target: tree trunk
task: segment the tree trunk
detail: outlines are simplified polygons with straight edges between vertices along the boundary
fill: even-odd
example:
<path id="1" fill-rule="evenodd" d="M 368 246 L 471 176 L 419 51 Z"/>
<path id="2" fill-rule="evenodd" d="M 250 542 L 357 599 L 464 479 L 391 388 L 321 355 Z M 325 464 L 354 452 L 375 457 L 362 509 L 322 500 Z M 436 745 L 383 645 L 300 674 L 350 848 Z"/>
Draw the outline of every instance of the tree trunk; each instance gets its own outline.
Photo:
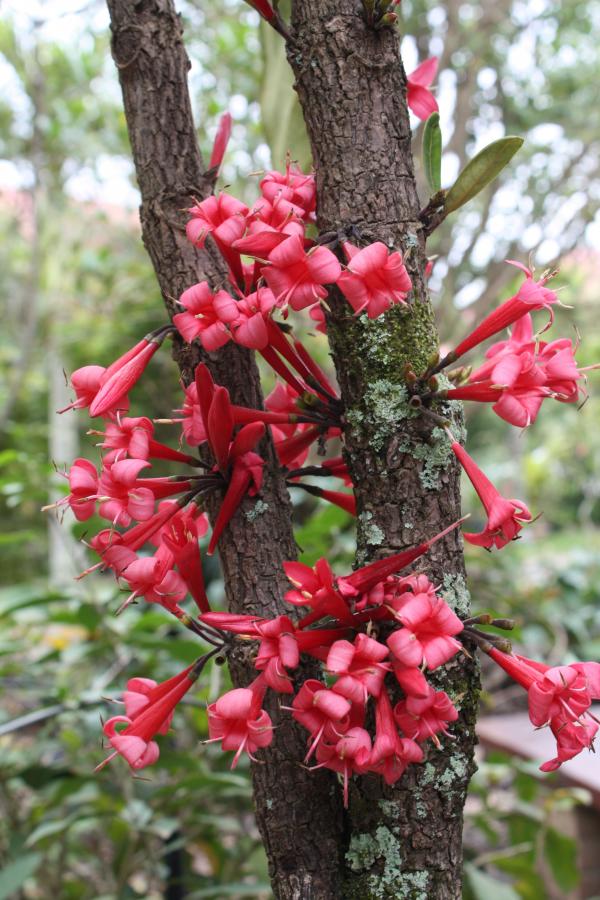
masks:
<path id="1" fill-rule="evenodd" d="M 185 237 L 186 207 L 213 192 L 198 148 L 187 84 L 188 59 L 183 45 L 181 24 L 171 0 L 108 0 L 113 38 L 113 55 L 119 72 L 130 139 L 142 199 L 141 212 L 142 233 L 169 313 L 176 311 L 174 301 L 184 289 L 205 277 L 214 289 L 226 281 L 217 252 L 195 250 Z M 306 751 L 306 734 L 288 717 L 276 731 L 274 743 L 263 755 L 265 765 L 252 765 L 257 820 L 268 856 L 275 895 L 282 900 L 338 898 L 342 818 L 341 801 L 332 772 L 311 773 L 299 765 Z M 271 445 L 265 441 L 260 451 L 267 460 L 259 502 L 247 497 L 218 544 L 230 610 L 271 617 L 289 611 L 282 599 L 289 586 L 281 563 L 296 558 L 289 497 Z M 253 407 L 263 406 L 258 373 L 252 353 L 236 345 L 231 345 L 205 357 L 216 381 L 229 389 L 233 402 Z M 201 350 L 176 340 L 174 354 L 185 382 L 189 383 Z M 232 677 L 238 685 L 247 684 L 256 674 L 251 662 L 240 658 L 231 660 Z"/>
<path id="2" fill-rule="evenodd" d="M 386 555 L 434 535 L 460 516 L 460 473 L 443 430 L 419 416 L 408 406 L 405 376 L 408 365 L 419 375 L 438 348 L 438 339 L 425 281 L 425 243 L 418 217 L 419 207 L 414 175 L 404 69 L 400 58 L 398 33 L 391 29 L 373 30 L 366 25 L 359 0 L 294 0 L 289 55 L 311 143 L 317 179 L 318 227 L 322 233 L 340 230 L 362 245 L 378 240 L 403 252 L 414 288 L 409 308 L 397 306 L 375 321 L 350 316 L 348 303 L 339 295 L 332 298 L 328 332 L 346 412 L 345 451 L 354 483 L 358 513 L 358 562 Z M 350 842 L 345 857 L 344 900 L 379 898 L 457 898 L 461 896 L 463 806 L 473 766 L 474 730 L 478 680 L 474 664 L 460 656 L 436 676 L 437 687 L 446 691 L 462 713 L 454 729 L 455 742 L 444 740 L 442 751 L 431 750 L 424 766 L 412 766 L 394 789 L 372 776 L 361 778 L 351 796 L 349 814 Z M 443 585 L 445 599 L 463 615 L 469 608 L 460 535 L 456 530 L 435 546 L 420 564 L 435 584 Z M 454 419 L 454 432 L 462 430 L 461 405 L 453 404 L 439 410 Z"/>
<path id="3" fill-rule="evenodd" d="M 399 57 L 397 35 L 390 31 L 372 32 L 363 23 L 360 0 L 295 0 L 293 14 L 294 42 L 288 48 L 312 144 L 319 194 L 319 225 L 322 231 L 359 226 L 359 244 L 378 239 L 403 250 L 415 289 L 409 310 L 397 308 L 375 323 L 351 318 L 346 302 L 333 295 L 329 332 L 346 412 L 346 451 L 357 494 L 359 561 L 385 554 L 430 536 L 459 516 L 459 481 L 446 438 L 408 408 L 405 386 L 405 363 L 422 372 L 438 343 L 424 278 L 424 245 L 418 223 L 403 70 Z M 430 754 L 424 766 L 412 767 L 396 789 L 387 788 L 374 777 L 361 778 L 353 789 L 348 818 L 342 821 L 340 793 L 328 772 L 308 773 L 298 765 L 305 752 L 305 738 L 289 720 L 282 720 L 263 766 L 253 767 L 257 819 L 268 854 L 275 897 L 285 900 L 369 900 L 376 897 L 449 898 L 460 897 L 462 809 L 472 763 L 477 678 L 472 666 L 459 658 L 438 675 L 437 682 L 461 709 L 461 721 L 453 728 L 458 740 Z M 216 255 L 194 250 L 185 239 L 183 207 L 211 190 L 198 149 L 186 82 L 188 62 L 172 0 L 107 0 L 112 22 L 114 58 L 118 66 L 142 202 L 142 231 L 169 313 L 182 290 L 205 276 L 214 289 L 225 280 Z M 272 615 L 285 611 L 281 597 L 288 586 L 280 563 L 295 556 L 288 496 L 270 446 L 262 448 L 268 462 L 260 507 L 247 498 L 220 543 L 228 603 L 233 610 Z M 228 387 L 235 402 L 257 407 L 262 401 L 257 370 L 251 353 L 230 345 L 208 359 L 216 380 Z M 462 613 L 468 608 L 460 541 L 455 532 L 428 554 L 421 567 L 445 589 L 446 599 Z M 198 349 L 177 342 L 174 355 L 187 382 L 200 356 Z M 248 681 L 252 668 L 242 660 L 233 660 L 233 677 L 239 685 Z M 452 410 L 460 428 L 460 411 Z"/>

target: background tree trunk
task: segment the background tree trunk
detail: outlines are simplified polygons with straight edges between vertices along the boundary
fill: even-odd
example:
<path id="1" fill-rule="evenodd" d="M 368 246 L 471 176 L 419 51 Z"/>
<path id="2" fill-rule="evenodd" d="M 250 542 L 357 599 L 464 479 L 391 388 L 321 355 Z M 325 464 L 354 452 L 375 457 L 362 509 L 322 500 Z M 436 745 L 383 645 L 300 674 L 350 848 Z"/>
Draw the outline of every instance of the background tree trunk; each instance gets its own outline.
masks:
<path id="1" fill-rule="evenodd" d="M 395 307 L 379 320 L 351 317 L 347 302 L 339 295 L 332 299 L 328 331 L 346 412 L 345 451 L 354 483 L 358 510 L 358 563 L 390 553 L 432 536 L 460 516 L 460 474 L 444 432 L 413 413 L 407 403 L 405 368 L 409 363 L 418 375 L 438 348 L 438 339 L 425 281 L 425 244 L 418 218 L 420 205 L 415 186 L 404 69 L 400 57 L 397 31 L 368 29 L 359 0 L 294 0 L 292 11 L 293 43 L 287 48 L 312 147 L 317 180 L 318 226 L 322 233 L 341 230 L 362 245 L 378 240 L 402 250 L 414 287 L 410 308 Z M 437 689 L 445 689 L 462 713 L 452 742 L 445 740 L 441 751 L 430 750 L 425 766 L 412 766 L 394 789 L 372 775 L 359 780 L 350 800 L 350 842 L 345 857 L 344 898 L 360 900 L 383 897 L 456 898 L 461 896 L 463 807 L 472 770 L 478 675 L 472 662 L 460 656 L 436 675 Z M 462 615 L 469 610 L 461 538 L 456 530 L 424 557 L 421 565 L 435 584 L 443 585 L 445 598 Z M 463 425 L 460 405 L 454 403 L 441 410 L 454 418 L 457 434 Z"/>
<path id="2" fill-rule="evenodd" d="M 394 31 L 370 32 L 362 20 L 360 0 L 295 0 L 293 14 L 294 43 L 288 49 L 311 139 L 319 193 L 319 226 L 323 232 L 358 225 L 361 244 L 378 239 L 403 250 L 415 289 L 410 310 L 397 308 L 375 323 L 351 318 L 347 304 L 334 295 L 329 333 L 347 414 L 346 449 L 358 500 L 358 561 L 388 553 L 432 535 L 459 516 L 459 475 L 445 438 L 408 408 L 403 371 L 407 362 L 421 372 L 438 344 L 424 279 L 425 251 L 417 217 L 419 207 L 413 173 L 404 76 Z M 285 719 L 263 765 L 253 769 L 257 817 L 269 859 L 275 896 L 284 900 L 336 900 L 340 898 L 451 898 L 460 897 L 462 810 L 472 764 L 477 679 L 472 666 L 460 659 L 443 669 L 436 680 L 462 711 L 455 743 L 429 755 L 426 765 L 412 768 L 394 791 L 372 776 L 361 779 L 353 790 L 344 832 L 338 791 L 329 772 L 308 773 L 297 764 L 305 750 L 305 736 Z M 170 314 L 181 291 L 205 276 L 215 289 L 225 280 L 216 254 L 194 250 L 185 238 L 183 208 L 211 191 L 197 145 L 186 82 L 188 62 L 172 0 L 107 0 L 112 22 L 114 58 L 119 69 L 128 126 L 142 199 L 143 236 Z M 288 586 L 280 563 L 295 556 L 289 500 L 270 446 L 264 448 L 268 461 L 260 507 L 247 498 L 220 543 L 228 603 L 233 610 L 273 615 L 284 611 L 282 597 Z M 262 401 L 256 366 L 250 352 L 230 345 L 208 359 L 216 380 L 228 388 L 235 402 L 257 407 Z M 434 548 L 422 565 L 433 580 L 444 585 L 446 599 L 462 613 L 468 609 L 460 540 L 456 532 Z M 199 357 L 198 350 L 176 342 L 174 355 L 187 382 Z M 249 681 L 252 666 L 233 659 L 233 675 L 238 685 Z"/>
<path id="3" fill-rule="evenodd" d="M 108 0 L 113 38 L 113 55 L 119 72 L 130 139 L 142 201 L 141 210 L 142 233 L 169 313 L 177 311 L 174 302 L 184 289 L 205 278 L 214 289 L 225 283 L 225 271 L 215 250 L 198 251 L 185 239 L 186 207 L 213 192 L 198 147 L 187 84 L 189 64 L 183 43 L 181 25 L 171 0 Z M 282 900 L 338 897 L 342 819 L 340 798 L 333 774 L 322 770 L 312 774 L 298 764 L 306 752 L 306 734 L 287 717 L 270 748 L 261 755 L 267 764 L 252 766 L 257 820 L 268 855 L 274 892 Z M 247 496 L 218 545 L 229 609 L 271 617 L 290 610 L 281 598 L 290 587 L 281 564 L 297 557 L 292 529 L 290 500 L 270 442 L 265 441 L 260 451 L 267 460 L 259 504 Z M 203 354 L 216 381 L 229 389 L 233 402 L 252 407 L 262 407 L 260 380 L 252 352 L 231 344 L 214 354 Z M 190 382 L 202 352 L 177 340 L 173 353 L 186 383 Z M 233 681 L 242 686 L 256 676 L 252 663 L 242 658 L 230 659 Z"/>

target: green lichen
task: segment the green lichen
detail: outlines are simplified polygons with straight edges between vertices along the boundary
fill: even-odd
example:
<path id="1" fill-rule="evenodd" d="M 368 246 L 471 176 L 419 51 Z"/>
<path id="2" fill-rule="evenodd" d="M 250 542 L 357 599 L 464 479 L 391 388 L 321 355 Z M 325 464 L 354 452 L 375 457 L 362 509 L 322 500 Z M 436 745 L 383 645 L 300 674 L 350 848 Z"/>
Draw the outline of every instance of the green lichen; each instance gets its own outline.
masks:
<path id="1" fill-rule="evenodd" d="M 410 452 L 414 458 L 422 462 L 422 467 L 419 473 L 419 478 L 424 489 L 437 490 L 440 486 L 440 476 L 447 468 L 453 456 L 450 440 L 442 427 L 432 429 L 430 443 L 419 443 Z"/>
<path id="2" fill-rule="evenodd" d="M 353 836 L 346 857 L 349 866 L 354 872 L 366 872 L 365 885 L 367 891 L 363 896 L 363 900 L 382 900 L 386 898 L 399 896 L 396 888 L 403 878 L 401 844 L 399 840 L 388 827 L 382 825 L 377 827 L 373 834 L 359 834 Z M 368 872 L 377 864 L 378 869 L 377 873 Z"/>
<path id="3" fill-rule="evenodd" d="M 434 765 L 428 762 L 424 765 L 422 774 L 420 779 L 420 784 L 424 786 L 431 785 L 435 780 L 437 775 L 437 771 Z"/>
<path id="4" fill-rule="evenodd" d="M 393 818 L 397 814 L 398 806 L 397 801 L 391 801 L 383 799 L 378 800 L 378 806 L 381 811 L 383 815 L 389 818 Z"/>
<path id="5" fill-rule="evenodd" d="M 421 786 L 431 786 L 445 792 L 457 781 L 463 781 L 469 774 L 471 767 L 470 758 L 460 752 L 456 752 L 445 760 L 445 769 L 440 773 L 432 763 L 426 763 L 424 767 L 420 780 Z"/>
<path id="6" fill-rule="evenodd" d="M 271 810 L 273 806 L 273 800 L 269 798 L 266 801 L 266 806 L 268 810 Z"/>
<path id="7" fill-rule="evenodd" d="M 356 873 L 363 873 L 363 877 L 359 877 L 348 884 L 344 896 L 349 900 L 385 900 L 391 898 L 398 900 L 427 900 L 430 875 L 426 870 L 402 872 L 402 850 L 400 840 L 387 826 L 378 826 L 373 835 L 364 833 L 353 836 L 346 858 L 350 869 Z M 380 801 L 380 807 L 387 801 Z M 375 866 L 376 872 L 371 871 Z"/>
<path id="8" fill-rule="evenodd" d="M 438 776 L 434 783 L 437 788 L 446 791 L 457 781 L 462 782 L 466 779 L 470 770 L 470 764 L 465 755 L 461 753 L 456 753 L 448 759 L 447 766 Z"/>
<path id="9" fill-rule="evenodd" d="M 384 447 L 392 436 L 398 433 L 404 420 L 416 417 L 417 412 L 408 405 L 408 394 L 404 385 L 380 378 L 374 381 L 366 387 L 363 399 L 363 405 L 361 409 L 354 408 L 347 411 L 346 418 L 353 429 L 360 433 L 369 435 L 369 443 L 373 450 L 378 451 Z"/>
<path id="10" fill-rule="evenodd" d="M 419 870 L 417 871 L 404 873 L 402 876 L 394 894 L 390 895 L 400 900 L 428 900 L 429 897 L 428 888 L 430 880 L 430 874 L 425 870 Z"/>
<path id="11" fill-rule="evenodd" d="M 418 819 L 422 819 L 426 818 L 429 814 L 429 810 L 426 804 L 422 800 L 417 800 L 414 806 L 416 815 Z"/>
<path id="12" fill-rule="evenodd" d="M 246 511 L 245 516 L 249 522 L 254 522 L 259 516 L 264 514 L 270 506 L 263 501 L 259 499 L 251 510 Z"/>
<path id="13" fill-rule="evenodd" d="M 381 545 L 384 541 L 385 536 L 383 531 L 372 520 L 374 515 L 369 511 L 365 511 L 358 516 L 357 524 L 361 537 L 358 542 L 362 545 L 375 546 Z"/>
<path id="14" fill-rule="evenodd" d="M 460 616 L 465 616 L 469 614 L 471 605 L 470 593 L 467 587 L 465 577 L 460 574 L 445 574 L 443 577 L 443 597 L 450 607 Z"/>
<path id="15" fill-rule="evenodd" d="M 369 869 L 374 863 L 377 858 L 379 850 L 372 836 L 367 833 L 352 835 L 349 848 L 345 857 L 349 867 L 353 871 L 358 872 L 362 870 Z"/>

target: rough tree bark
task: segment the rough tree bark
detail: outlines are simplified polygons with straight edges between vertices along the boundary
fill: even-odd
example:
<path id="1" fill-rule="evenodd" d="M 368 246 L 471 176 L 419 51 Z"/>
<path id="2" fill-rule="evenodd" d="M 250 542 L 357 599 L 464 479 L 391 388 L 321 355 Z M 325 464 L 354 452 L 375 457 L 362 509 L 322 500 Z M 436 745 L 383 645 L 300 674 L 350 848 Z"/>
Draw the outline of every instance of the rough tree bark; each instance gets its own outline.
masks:
<path id="1" fill-rule="evenodd" d="M 411 307 L 393 309 L 379 320 L 353 319 L 343 298 L 333 296 L 328 330 L 346 414 L 345 450 L 355 487 L 358 511 L 358 562 L 398 550 L 437 532 L 460 516 L 460 475 L 444 433 L 413 413 L 407 403 L 405 374 L 408 364 L 419 375 L 439 346 L 425 279 L 425 245 L 418 217 L 420 205 L 415 183 L 406 95 L 406 79 L 399 53 L 399 38 L 394 30 L 373 31 L 366 26 L 360 0 L 293 0 L 292 36 L 287 50 L 309 134 L 317 178 L 318 226 L 321 232 L 338 231 L 358 235 L 361 245 L 378 240 L 403 251 L 414 286 Z M 349 802 L 350 839 L 345 861 L 343 897 L 347 900 L 387 897 L 456 898 L 461 896 L 463 806 L 473 766 L 474 730 L 478 680 L 474 665 L 460 657 L 441 672 L 437 681 L 462 711 L 454 743 L 445 740 L 443 750 L 430 753 L 425 766 L 412 766 L 395 789 L 370 776 L 359 780 Z M 461 537 L 456 531 L 434 547 L 421 564 L 435 583 L 443 585 L 446 598 L 462 614 L 468 610 Z M 455 418 L 455 431 L 461 428 L 460 408 L 443 410 Z"/>
<path id="2" fill-rule="evenodd" d="M 359 561 L 390 552 L 432 535 L 459 516 L 458 474 L 445 439 L 408 408 L 405 386 L 405 363 L 422 372 L 438 343 L 424 278 L 424 247 L 417 216 L 419 206 L 413 174 L 404 75 L 393 31 L 371 32 L 362 20 L 360 0 L 295 0 L 293 11 L 293 40 L 288 49 L 312 143 L 319 193 L 319 226 L 322 231 L 359 227 L 358 244 L 378 239 L 403 250 L 415 287 L 410 310 L 396 309 L 378 322 L 355 321 L 339 298 L 333 297 L 330 326 L 333 354 L 347 411 L 346 450 L 357 493 Z M 413 768 L 393 791 L 371 777 L 361 779 L 354 788 L 348 817 L 343 822 L 338 791 L 327 773 L 306 773 L 299 765 L 306 742 L 289 721 L 282 724 L 264 765 L 253 769 L 257 818 L 268 854 L 275 896 L 284 900 L 369 900 L 373 898 L 456 898 L 460 896 L 462 807 L 472 766 L 476 672 L 461 658 L 439 674 L 438 683 L 462 710 L 455 743 L 429 755 L 426 765 Z M 199 254 L 185 241 L 183 212 L 193 196 L 204 196 L 212 190 L 198 150 L 186 82 L 188 62 L 172 0 L 107 0 L 112 22 L 114 58 L 118 67 L 142 202 L 142 231 L 169 313 L 180 291 L 205 276 L 214 288 L 224 281 L 218 260 L 211 252 Z M 288 497 L 269 448 L 260 509 L 247 499 L 220 545 L 228 601 L 232 609 L 271 615 L 283 611 L 282 596 L 288 586 L 280 563 L 295 556 Z M 258 406 L 262 401 L 256 367 L 250 353 L 231 346 L 208 360 L 216 379 L 230 389 L 235 402 Z M 463 613 L 468 607 L 460 540 L 455 533 L 436 546 L 423 565 L 432 578 L 444 585 L 446 598 Z M 198 349 L 176 344 L 175 357 L 187 381 L 199 357 Z M 250 669 L 237 659 L 232 670 L 237 683 L 248 681 Z"/>
<path id="3" fill-rule="evenodd" d="M 127 123 L 142 201 L 141 210 L 142 233 L 169 313 L 175 312 L 174 301 L 189 285 L 206 278 L 215 289 L 225 282 L 225 274 L 216 252 L 198 252 L 185 238 L 186 206 L 213 192 L 198 147 L 187 84 L 189 63 L 183 43 L 181 24 L 171 0 L 108 0 L 113 40 L 113 56 L 119 72 Z M 268 855 L 275 895 L 282 900 L 338 897 L 342 821 L 341 801 L 331 772 L 310 773 L 298 765 L 306 750 L 306 734 L 290 722 L 276 730 L 274 743 L 264 755 L 265 765 L 253 765 L 253 780 L 257 820 Z M 268 461 L 259 504 L 247 497 L 219 544 L 229 609 L 271 617 L 290 610 L 281 599 L 290 586 L 281 563 L 296 558 L 289 497 L 271 446 L 266 441 L 260 450 Z M 262 406 L 260 382 L 253 354 L 236 345 L 230 345 L 206 359 L 216 381 L 229 389 L 233 402 L 252 407 Z M 200 357 L 199 348 L 177 341 L 173 353 L 187 384 Z M 250 663 L 239 658 L 231 660 L 232 676 L 238 685 L 246 684 L 257 674 Z"/>

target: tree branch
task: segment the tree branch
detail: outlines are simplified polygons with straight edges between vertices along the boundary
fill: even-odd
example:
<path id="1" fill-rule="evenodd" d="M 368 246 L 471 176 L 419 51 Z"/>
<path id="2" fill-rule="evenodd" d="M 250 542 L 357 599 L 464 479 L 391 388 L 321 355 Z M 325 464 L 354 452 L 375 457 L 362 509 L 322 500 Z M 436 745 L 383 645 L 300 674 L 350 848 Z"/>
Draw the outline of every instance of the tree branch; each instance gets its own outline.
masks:
<path id="1" fill-rule="evenodd" d="M 288 54 L 309 134 L 317 178 L 318 226 L 322 234 L 356 224 L 362 245 L 377 240 L 402 251 L 413 283 L 411 308 L 394 307 L 379 321 L 349 316 L 346 300 L 332 291 L 328 331 L 346 412 L 345 453 L 357 496 L 358 558 L 361 562 L 428 538 L 460 515 L 459 474 L 442 436 L 429 425 L 409 416 L 404 371 L 409 363 L 417 373 L 425 370 L 439 343 L 424 276 L 425 253 L 413 167 L 404 70 L 398 52 L 398 37 L 391 29 L 369 30 L 356 0 L 294 0 L 292 18 L 295 44 Z M 437 686 L 456 698 L 462 714 L 454 743 L 431 753 L 426 766 L 411 766 L 393 789 L 374 777 L 359 778 L 350 799 L 344 897 L 366 900 L 386 896 L 457 898 L 461 896 L 462 808 L 471 771 L 478 680 L 471 661 L 458 660 L 437 677 Z M 463 613 L 468 606 L 460 537 L 452 533 L 421 564 L 433 580 L 446 586 L 446 599 Z M 440 411 L 460 417 L 456 409 Z"/>
<path id="2" fill-rule="evenodd" d="M 142 197 L 141 214 L 143 240 L 151 258 L 167 309 L 174 314 L 174 300 L 186 288 L 205 277 L 213 287 L 225 281 L 225 272 L 214 249 L 199 252 L 185 239 L 185 210 L 195 197 L 205 197 L 213 191 L 198 148 L 187 84 L 189 61 L 184 49 L 181 24 L 171 0 L 108 0 L 113 38 L 113 55 L 118 69 L 136 172 Z M 290 719 L 281 719 L 272 747 L 265 752 L 266 765 L 252 766 L 257 818 L 269 859 L 275 896 L 284 900 L 336 897 L 341 820 L 339 795 L 332 788 L 332 773 L 309 773 L 298 764 L 305 754 L 305 736 Z M 246 498 L 219 543 L 229 609 L 271 617 L 287 611 L 281 598 L 289 586 L 281 564 L 296 557 L 288 493 L 269 440 L 260 449 L 267 462 L 261 496 L 262 514 L 247 518 L 256 501 Z M 229 389 L 234 403 L 254 407 L 262 406 L 260 383 L 253 353 L 231 344 L 206 359 L 216 381 Z M 190 382 L 201 351 L 178 341 L 173 353 L 185 381 Z M 237 684 L 246 684 L 255 672 L 249 659 L 232 659 L 232 674 Z"/>

